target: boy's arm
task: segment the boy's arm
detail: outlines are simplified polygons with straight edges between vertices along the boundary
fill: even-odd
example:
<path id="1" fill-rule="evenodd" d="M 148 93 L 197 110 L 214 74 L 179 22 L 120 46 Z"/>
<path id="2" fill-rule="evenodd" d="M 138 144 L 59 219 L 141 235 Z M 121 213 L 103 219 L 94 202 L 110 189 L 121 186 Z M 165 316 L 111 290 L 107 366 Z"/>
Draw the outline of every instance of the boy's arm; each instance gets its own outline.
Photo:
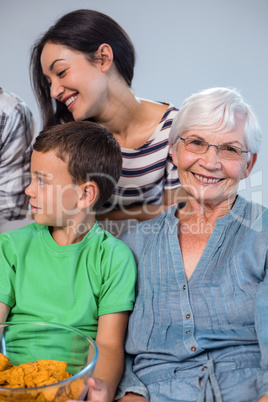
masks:
<path id="1" fill-rule="evenodd" d="M 108 401 L 113 401 L 114 395 L 122 375 L 124 366 L 124 341 L 125 333 L 128 321 L 129 312 L 122 312 L 104 315 L 99 317 L 98 327 L 96 339 L 96 343 L 99 351 L 99 357 L 94 372 L 94 378 L 98 378 L 105 381 L 108 387 L 107 398 L 101 399 L 99 400 Z M 95 391 L 93 389 L 89 391 L 89 400 L 97 400 L 95 395 L 94 399 L 91 394 Z"/>
<path id="2" fill-rule="evenodd" d="M 0 323 L 5 322 L 8 316 L 10 310 L 10 306 L 7 305 L 1 302 L 0 303 Z M 3 329 L 0 329 L 0 340 L 1 342 L 2 332 L 3 334 Z"/>
<path id="3" fill-rule="evenodd" d="M 5 322 L 8 316 L 10 310 L 10 306 L 7 305 L 1 302 L 0 303 L 0 323 Z"/>

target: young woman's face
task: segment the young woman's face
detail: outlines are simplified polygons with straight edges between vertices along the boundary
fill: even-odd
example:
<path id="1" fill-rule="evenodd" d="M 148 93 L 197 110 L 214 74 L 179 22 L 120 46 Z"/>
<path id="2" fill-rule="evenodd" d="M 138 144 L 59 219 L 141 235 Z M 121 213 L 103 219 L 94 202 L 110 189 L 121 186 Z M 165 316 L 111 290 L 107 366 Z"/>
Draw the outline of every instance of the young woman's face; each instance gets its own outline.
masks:
<path id="1" fill-rule="evenodd" d="M 107 87 L 108 83 L 106 74 L 102 72 L 101 62 L 92 63 L 86 59 L 83 53 L 74 51 L 67 47 L 59 44 L 46 43 L 41 54 L 41 64 L 43 72 L 51 87 L 51 97 L 65 104 L 69 111 L 72 113 L 74 120 L 82 120 L 93 117 L 99 120 L 103 112 L 107 98 Z"/>

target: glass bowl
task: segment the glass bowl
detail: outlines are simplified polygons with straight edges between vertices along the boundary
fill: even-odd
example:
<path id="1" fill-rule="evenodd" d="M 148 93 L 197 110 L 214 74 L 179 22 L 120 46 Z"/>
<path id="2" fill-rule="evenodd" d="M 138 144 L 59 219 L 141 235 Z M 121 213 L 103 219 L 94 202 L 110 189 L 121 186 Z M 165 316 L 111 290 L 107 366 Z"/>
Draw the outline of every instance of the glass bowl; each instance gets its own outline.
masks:
<path id="1" fill-rule="evenodd" d="M 0 323 L 0 333 L 1 339 L 0 352 L 11 360 L 9 364 L 17 366 L 23 363 L 35 362 L 41 360 L 50 360 L 65 361 L 67 365 L 66 371 L 72 375 L 70 377 L 55 383 L 48 385 L 30 387 L 11 385 L 7 386 L 0 385 L 0 402 L 4 401 L 13 402 L 21 401 L 30 402 L 34 401 L 43 402 L 63 402 L 70 399 L 79 400 L 84 400 L 87 394 L 88 388 L 86 381 L 93 373 L 98 357 L 98 350 L 94 341 L 75 328 L 44 322 L 21 322 L 11 323 L 7 322 L 5 323 Z M 2 375 L 3 371 L 0 371 L 0 380 Z"/>

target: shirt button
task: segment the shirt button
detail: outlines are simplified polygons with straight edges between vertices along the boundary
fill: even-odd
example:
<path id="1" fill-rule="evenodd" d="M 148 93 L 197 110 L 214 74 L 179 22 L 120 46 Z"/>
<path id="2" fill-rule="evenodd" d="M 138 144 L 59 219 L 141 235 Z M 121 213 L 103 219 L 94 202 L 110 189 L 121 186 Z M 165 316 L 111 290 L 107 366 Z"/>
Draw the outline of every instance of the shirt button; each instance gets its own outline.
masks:
<path id="1" fill-rule="evenodd" d="M 185 317 L 187 318 L 185 319 L 189 319 L 190 318 L 190 314 L 188 312 Z"/>
<path id="2" fill-rule="evenodd" d="M 183 285 L 183 290 L 186 290 L 186 285 Z"/>
<path id="3" fill-rule="evenodd" d="M 192 346 L 190 348 L 192 352 L 196 352 L 196 347 Z"/>
<path id="4" fill-rule="evenodd" d="M 207 366 L 204 366 L 202 369 L 202 371 L 205 371 L 207 368 Z"/>

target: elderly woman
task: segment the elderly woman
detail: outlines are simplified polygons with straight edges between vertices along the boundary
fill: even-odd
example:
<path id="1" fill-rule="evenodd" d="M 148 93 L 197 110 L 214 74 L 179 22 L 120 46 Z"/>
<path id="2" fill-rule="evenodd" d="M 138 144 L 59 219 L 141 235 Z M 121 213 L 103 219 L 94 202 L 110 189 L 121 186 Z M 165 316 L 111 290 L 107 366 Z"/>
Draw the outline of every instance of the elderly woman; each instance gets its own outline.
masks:
<path id="1" fill-rule="evenodd" d="M 252 402 L 268 400 L 268 281 L 266 276 L 268 239 L 268 209 L 248 201 L 237 194 L 240 180 L 247 178 L 256 162 L 261 140 L 261 134 L 254 114 L 237 91 L 224 88 L 214 88 L 193 95 L 184 102 L 177 116 L 170 134 L 174 162 L 177 166 L 181 184 L 188 195 L 187 202 L 174 205 L 155 219 L 141 223 L 122 237 L 132 250 L 138 263 L 139 275 L 136 304 L 130 319 L 126 344 L 127 357 L 125 371 L 116 397 L 121 401 L 157 401 L 166 402 L 183 401 Z"/>

